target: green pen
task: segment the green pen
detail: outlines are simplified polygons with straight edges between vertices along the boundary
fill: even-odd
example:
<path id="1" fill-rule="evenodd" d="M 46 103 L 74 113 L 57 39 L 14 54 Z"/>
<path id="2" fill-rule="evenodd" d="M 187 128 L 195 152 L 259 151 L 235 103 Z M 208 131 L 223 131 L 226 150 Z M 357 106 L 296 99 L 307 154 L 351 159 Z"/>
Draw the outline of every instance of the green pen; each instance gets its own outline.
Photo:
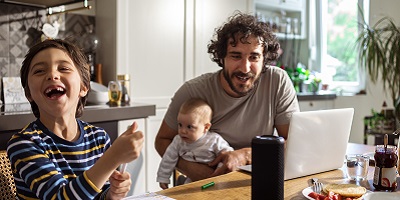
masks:
<path id="1" fill-rule="evenodd" d="M 211 182 L 206 184 L 202 186 L 201 185 L 201 189 L 205 189 L 210 187 L 216 184 L 213 182 Z"/>

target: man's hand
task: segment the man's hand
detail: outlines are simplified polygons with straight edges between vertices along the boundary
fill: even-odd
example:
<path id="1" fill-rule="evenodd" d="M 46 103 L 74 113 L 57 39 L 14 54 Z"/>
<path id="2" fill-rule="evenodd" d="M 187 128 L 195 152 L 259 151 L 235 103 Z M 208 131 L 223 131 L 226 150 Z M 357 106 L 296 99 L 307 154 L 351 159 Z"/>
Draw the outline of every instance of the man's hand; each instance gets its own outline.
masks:
<path id="1" fill-rule="evenodd" d="M 216 176 L 224 174 L 230 172 L 238 170 L 238 167 L 244 165 L 251 164 L 251 148 L 244 148 L 239 150 L 224 152 L 220 153 L 213 161 L 209 163 L 209 166 L 217 166 L 220 161 L 223 165 L 215 170 L 213 174 L 210 176 Z"/>
<path id="2" fill-rule="evenodd" d="M 131 181 L 130 174 L 127 172 L 121 173 L 117 171 L 114 171 L 110 177 L 109 180 L 110 184 L 110 188 L 107 193 L 107 199 L 113 199 L 111 200 L 117 199 L 121 199 L 125 197 L 129 191 L 131 186 Z"/>

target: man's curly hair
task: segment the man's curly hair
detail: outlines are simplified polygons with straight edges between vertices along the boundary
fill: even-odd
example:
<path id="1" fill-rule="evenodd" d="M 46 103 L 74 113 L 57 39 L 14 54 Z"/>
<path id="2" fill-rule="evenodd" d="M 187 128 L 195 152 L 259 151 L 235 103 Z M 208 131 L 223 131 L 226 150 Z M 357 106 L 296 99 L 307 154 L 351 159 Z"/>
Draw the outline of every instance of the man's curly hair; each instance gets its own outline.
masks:
<path id="1" fill-rule="evenodd" d="M 254 16 L 248 14 L 238 13 L 229 18 L 228 22 L 216 30 L 214 37 L 215 37 L 215 40 L 211 40 L 208 46 L 208 53 L 210 53 L 212 61 L 216 62 L 220 67 L 225 67 L 222 60 L 227 54 L 227 47 L 229 39 L 233 39 L 230 45 L 236 46 L 239 41 L 242 43 L 249 43 L 248 38 L 251 36 L 255 36 L 259 38 L 264 48 L 263 52 L 264 60 L 264 66 L 268 65 L 274 61 L 278 58 L 278 51 L 280 46 L 276 37 L 267 23 L 260 21 Z M 237 35 L 242 36 L 238 39 L 234 36 L 239 36 Z"/>

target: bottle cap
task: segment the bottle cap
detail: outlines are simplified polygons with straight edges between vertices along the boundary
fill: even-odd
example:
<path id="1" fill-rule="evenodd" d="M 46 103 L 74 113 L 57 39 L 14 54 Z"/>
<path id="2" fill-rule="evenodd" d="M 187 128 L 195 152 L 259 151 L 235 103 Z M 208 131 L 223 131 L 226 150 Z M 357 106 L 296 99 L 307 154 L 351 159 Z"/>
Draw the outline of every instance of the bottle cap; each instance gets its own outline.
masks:
<path id="1" fill-rule="evenodd" d="M 130 78 L 129 74 L 125 74 L 123 75 L 118 75 L 117 78 L 118 80 L 122 80 L 129 81 L 130 79 Z"/>

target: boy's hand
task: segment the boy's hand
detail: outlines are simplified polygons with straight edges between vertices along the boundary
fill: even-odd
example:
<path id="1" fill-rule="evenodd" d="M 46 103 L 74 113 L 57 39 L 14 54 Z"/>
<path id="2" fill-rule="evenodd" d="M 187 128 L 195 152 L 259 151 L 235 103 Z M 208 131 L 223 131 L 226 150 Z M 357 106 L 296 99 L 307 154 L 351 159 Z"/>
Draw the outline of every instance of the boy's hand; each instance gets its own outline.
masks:
<path id="1" fill-rule="evenodd" d="M 133 122 L 132 126 L 115 140 L 110 149 L 113 153 L 113 156 L 115 156 L 119 164 L 128 163 L 138 158 L 140 155 L 141 150 L 143 146 L 144 138 L 143 133 L 140 131 L 135 131 L 138 127 L 137 123 Z"/>
<path id="2" fill-rule="evenodd" d="M 110 177 L 109 180 L 110 184 L 110 188 L 107 193 L 107 198 L 105 199 L 113 199 L 111 200 L 117 199 L 121 199 L 125 197 L 129 191 L 131 186 L 131 181 L 130 174 L 127 172 L 121 173 L 117 171 L 114 171 Z"/>
<path id="3" fill-rule="evenodd" d="M 168 184 L 166 183 L 159 183 L 160 187 L 163 189 L 168 189 Z"/>

